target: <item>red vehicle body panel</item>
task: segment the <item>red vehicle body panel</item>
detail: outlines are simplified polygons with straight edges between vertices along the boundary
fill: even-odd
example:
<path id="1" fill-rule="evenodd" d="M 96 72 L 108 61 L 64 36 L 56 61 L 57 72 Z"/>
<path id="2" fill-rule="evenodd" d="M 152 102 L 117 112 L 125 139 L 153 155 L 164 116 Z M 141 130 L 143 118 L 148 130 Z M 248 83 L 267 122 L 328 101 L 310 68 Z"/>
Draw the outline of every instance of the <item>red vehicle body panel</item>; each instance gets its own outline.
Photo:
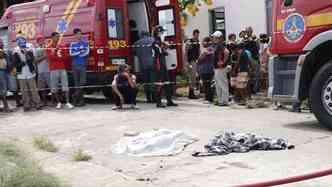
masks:
<path id="1" fill-rule="evenodd" d="M 299 54 L 303 53 L 303 49 L 308 42 L 314 37 L 319 34 L 332 28 L 332 1 L 326 0 L 293 0 L 293 5 L 286 7 L 284 5 L 284 0 L 274 0 L 273 3 L 274 10 L 273 15 L 273 26 L 272 49 L 273 54 Z M 297 14 L 303 17 L 305 25 L 304 28 L 305 28 L 304 32 L 299 40 L 290 42 L 285 35 L 285 23 L 288 17 L 295 14 Z"/>

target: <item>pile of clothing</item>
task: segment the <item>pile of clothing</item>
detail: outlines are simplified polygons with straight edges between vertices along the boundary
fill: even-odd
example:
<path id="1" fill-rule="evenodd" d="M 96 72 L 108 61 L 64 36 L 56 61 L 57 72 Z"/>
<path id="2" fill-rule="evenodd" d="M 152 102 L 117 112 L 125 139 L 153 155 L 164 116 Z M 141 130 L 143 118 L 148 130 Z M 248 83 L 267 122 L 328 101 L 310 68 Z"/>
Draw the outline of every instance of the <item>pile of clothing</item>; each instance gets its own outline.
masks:
<path id="1" fill-rule="evenodd" d="M 254 150 L 279 150 L 294 149 L 295 147 L 294 145 L 290 145 L 287 140 L 281 139 L 275 139 L 258 136 L 254 134 L 248 133 L 242 133 L 226 132 L 220 134 L 216 136 L 211 140 L 209 144 L 205 145 L 204 147 L 206 151 L 204 152 L 197 152 L 193 153 L 193 156 L 198 157 L 211 156 L 224 155 L 232 153 L 245 153 Z"/>

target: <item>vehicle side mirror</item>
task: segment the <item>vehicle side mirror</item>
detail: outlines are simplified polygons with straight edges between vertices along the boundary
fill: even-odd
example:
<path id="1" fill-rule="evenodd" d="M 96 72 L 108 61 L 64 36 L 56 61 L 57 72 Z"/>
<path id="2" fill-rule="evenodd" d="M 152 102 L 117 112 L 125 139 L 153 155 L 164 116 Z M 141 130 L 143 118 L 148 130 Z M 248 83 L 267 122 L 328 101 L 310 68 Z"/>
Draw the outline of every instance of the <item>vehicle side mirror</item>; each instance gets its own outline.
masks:
<path id="1" fill-rule="evenodd" d="M 293 0 L 284 0 L 284 6 L 287 7 L 293 5 Z"/>

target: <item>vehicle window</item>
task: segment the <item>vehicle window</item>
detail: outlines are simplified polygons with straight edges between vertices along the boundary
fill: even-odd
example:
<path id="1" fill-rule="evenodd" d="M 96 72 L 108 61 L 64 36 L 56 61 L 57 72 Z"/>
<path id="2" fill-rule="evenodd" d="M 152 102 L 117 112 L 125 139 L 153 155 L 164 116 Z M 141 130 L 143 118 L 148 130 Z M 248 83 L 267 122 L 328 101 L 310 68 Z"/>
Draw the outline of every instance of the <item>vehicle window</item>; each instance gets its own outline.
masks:
<path id="1" fill-rule="evenodd" d="M 115 38 L 120 39 L 124 38 L 124 24 L 123 13 L 121 9 L 108 9 L 107 16 L 108 14 L 108 32 L 109 38 Z"/>
<path id="2" fill-rule="evenodd" d="M 156 3 L 156 5 L 157 7 L 170 5 L 170 0 L 157 0 Z"/>
<path id="3" fill-rule="evenodd" d="M 175 36 L 175 21 L 174 12 L 173 8 L 169 8 L 169 9 L 160 10 L 158 13 L 159 25 L 164 27 L 167 30 L 165 36 L 167 37 L 171 36 Z"/>

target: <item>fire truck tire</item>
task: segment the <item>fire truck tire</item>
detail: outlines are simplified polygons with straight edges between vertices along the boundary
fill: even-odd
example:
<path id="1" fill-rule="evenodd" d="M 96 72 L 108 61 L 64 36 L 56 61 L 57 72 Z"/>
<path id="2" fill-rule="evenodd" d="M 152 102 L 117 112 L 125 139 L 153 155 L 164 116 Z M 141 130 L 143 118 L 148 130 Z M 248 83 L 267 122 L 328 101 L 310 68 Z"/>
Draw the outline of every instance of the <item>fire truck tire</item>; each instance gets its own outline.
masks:
<path id="1" fill-rule="evenodd" d="M 315 76 L 311 85 L 310 92 L 310 96 L 312 108 L 312 110 L 314 114 L 321 124 L 322 125 L 332 130 L 332 61 L 330 61 L 321 68 Z"/>

